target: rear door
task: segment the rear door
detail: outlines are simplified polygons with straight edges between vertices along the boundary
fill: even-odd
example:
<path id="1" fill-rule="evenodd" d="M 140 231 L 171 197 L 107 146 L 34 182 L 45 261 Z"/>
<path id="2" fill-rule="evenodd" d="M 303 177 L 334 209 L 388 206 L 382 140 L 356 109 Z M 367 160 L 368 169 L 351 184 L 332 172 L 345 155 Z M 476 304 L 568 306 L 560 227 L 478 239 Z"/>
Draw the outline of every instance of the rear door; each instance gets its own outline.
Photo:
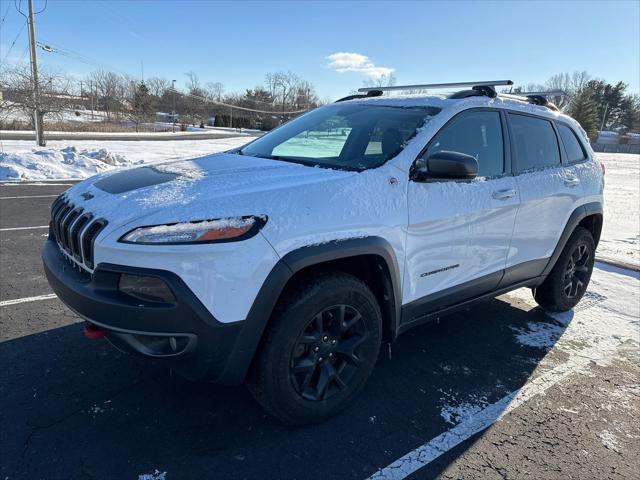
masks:
<path id="1" fill-rule="evenodd" d="M 573 166 L 563 165 L 564 152 L 561 147 L 554 121 L 531 115 L 509 112 L 508 117 L 513 158 L 513 168 L 521 201 L 515 224 L 512 242 L 507 261 L 508 271 L 503 283 L 506 284 L 532 277 L 540 274 L 554 250 L 570 215 L 576 207 L 582 195 L 582 186 Z"/>
<path id="2" fill-rule="evenodd" d="M 408 223 L 404 293 L 404 303 L 419 302 L 427 296 L 450 288 L 459 289 L 462 296 L 473 296 L 495 288 L 502 275 L 509 247 L 519 201 L 515 180 L 510 174 L 510 146 L 506 140 L 506 119 L 500 111 L 493 109 L 472 109 L 457 115 L 437 133 L 422 156 L 427 157 L 439 151 L 455 151 L 474 156 L 479 162 L 479 178 L 471 181 L 448 180 L 436 180 L 425 182 L 410 181 L 408 189 Z"/>

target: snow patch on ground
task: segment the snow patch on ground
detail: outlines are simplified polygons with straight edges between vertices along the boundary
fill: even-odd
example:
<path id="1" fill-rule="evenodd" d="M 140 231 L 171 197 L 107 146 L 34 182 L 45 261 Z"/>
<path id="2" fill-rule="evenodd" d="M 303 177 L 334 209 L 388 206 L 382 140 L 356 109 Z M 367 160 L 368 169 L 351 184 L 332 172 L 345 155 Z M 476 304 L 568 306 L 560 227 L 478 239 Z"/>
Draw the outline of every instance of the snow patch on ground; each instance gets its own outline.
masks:
<path id="1" fill-rule="evenodd" d="M 77 179 L 84 178 L 118 167 L 130 164 L 124 156 L 112 152 L 105 148 L 91 149 L 79 149 L 74 146 L 69 146 L 59 150 L 54 148 L 36 149 L 27 152 L 13 153 L 6 153 L 0 152 L 0 180 L 39 180 L 69 178 Z"/>
<path id="2" fill-rule="evenodd" d="M 452 425 L 456 425 L 464 421 L 467 421 L 479 412 L 485 408 L 488 404 L 486 401 L 481 401 L 477 403 L 472 403 L 464 402 L 458 405 L 445 405 L 441 410 L 440 415 L 446 422 Z"/>
<path id="3" fill-rule="evenodd" d="M 608 449 L 616 452 L 617 453 L 622 453 L 622 450 L 620 446 L 617 438 L 614 434 L 607 430 L 604 430 L 598 434 L 598 437 L 601 441 L 604 446 Z"/>
<path id="4" fill-rule="evenodd" d="M 528 322 L 526 328 L 510 327 L 516 334 L 516 339 L 521 345 L 544 349 L 549 349 L 555 344 L 562 335 L 565 329 L 559 326 L 547 323 Z"/>
<path id="5" fill-rule="evenodd" d="M 152 473 L 142 474 L 138 476 L 138 480 L 166 480 L 167 471 L 161 472 L 157 469 Z"/>
<path id="6" fill-rule="evenodd" d="M 189 159 L 223 151 L 242 146 L 253 138 L 247 137 L 210 140 L 176 140 L 156 141 L 134 140 L 114 141 L 104 140 L 82 141 L 47 141 L 47 148 L 33 148 L 33 141 L 11 140 L 1 140 L 0 145 L 0 181 L 16 181 L 82 179 L 119 167 L 124 167 L 141 163 L 154 163 L 177 159 Z"/>

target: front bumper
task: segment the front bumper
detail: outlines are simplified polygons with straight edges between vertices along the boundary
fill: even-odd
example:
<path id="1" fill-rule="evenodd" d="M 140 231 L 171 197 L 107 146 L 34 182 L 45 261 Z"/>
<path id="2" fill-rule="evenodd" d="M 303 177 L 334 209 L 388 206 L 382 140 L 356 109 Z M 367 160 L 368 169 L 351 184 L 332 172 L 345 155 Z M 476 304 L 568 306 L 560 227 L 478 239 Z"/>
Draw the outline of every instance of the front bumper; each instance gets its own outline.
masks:
<path id="1" fill-rule="evenodd" d="M 107 339 L 121 350 L 161 360 L 184 377 L 193 380 L 207 380 L 219 383 L 236 384 L 242 381 L 253 351 L 249 351 L 239 343 L 245 322 L 224 323 L 217 321 L 179 277 L 169 271 L 109 264 L 98 264 L 92 275 L 79 270 L 67 261 L 53 240 L 46 240 L 42 250 L 43 264 L 48 281 L 56 295 L 72 310 L 85 319 L 105 330 Z M 176 299 L 175 304 L 161 304 L 139 300 L 118 290 L 119 277 L 122 273 L 150 276 L 161 278 L 170 288 Z"/>

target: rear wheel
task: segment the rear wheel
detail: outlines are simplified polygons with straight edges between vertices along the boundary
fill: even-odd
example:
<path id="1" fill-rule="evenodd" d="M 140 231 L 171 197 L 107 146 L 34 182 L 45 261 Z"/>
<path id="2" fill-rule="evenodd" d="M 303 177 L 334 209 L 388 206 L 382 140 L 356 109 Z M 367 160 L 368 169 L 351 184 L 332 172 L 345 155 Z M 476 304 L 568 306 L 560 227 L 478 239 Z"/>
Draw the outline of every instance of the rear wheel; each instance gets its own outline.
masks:
<path id="1" fill-rule="evenodd" d="M 301 424 L 317 422 L 336 414 L 347 407 L 369 377 L 377 358 L 381 340 L 381 312 L 375 296 L 363 282 L 353 276 L 342 273 L 332 273 L 308 280 L 287 295 L 278 306 L 255 360 L 247 383 L 256 400 L 271 414 L 286 423 Z"/>
<path id="2" fill-rule="evenodd" d="M 578 227 L 570 237 L 560 256 L 549 275 L 541 285 L 535 289 L 534 297 L 537 303 L 547 311 L 566 311 L 571 309 L 580 301 L 586 290 L 592 273 L 595 257 L 595 244 L 591 233 L 586 228 Z"/>

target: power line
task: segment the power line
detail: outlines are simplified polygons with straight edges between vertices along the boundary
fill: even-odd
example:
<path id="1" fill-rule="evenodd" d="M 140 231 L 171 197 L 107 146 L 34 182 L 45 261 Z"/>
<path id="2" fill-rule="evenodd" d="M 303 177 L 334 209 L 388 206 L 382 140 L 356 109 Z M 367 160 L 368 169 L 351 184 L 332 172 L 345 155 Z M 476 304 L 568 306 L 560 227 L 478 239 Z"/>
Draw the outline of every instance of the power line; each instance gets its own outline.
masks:
<path id="1" fill-rule="evenodd" d="M 258 113 L 268 114 L 275 115 L 285 115 L 305 113 L 309 110 L 307 109 L 292 111 L 270 111 L 254 109 L 239 106 L 225 103 L 209 99 L 199 96 L 187 93 L 183 93 L 175 90 L 178 94 L 184 97 L 188 97 L 196 99 L 204 102 L 218 105 L 223 106 L 234 109 Z"/>
<path id="2" fill-rule="evenodd" d="M 128 73 L 101 63 L 89 57 L 69 49 L 63 49 L 38 40 L 37 45 L 48 53 L 56 53 L 95 67 L 113 71 L 128 76 Z M 184 97 L 190 97 L 208 103 L 244 111 L 266 114 L 277 115 L 288 115 L 304 113 L 308 111 L 308 108 L 294 111 L 270 111 L 257 109 L 253 109 L 230 104 L 187 93 L 183 93 L 173 89 L 178 94 Z M 269 103 L 256 100 L 256 102 L 274 105 Z"/>
<path id="3" fill-rule="evenodd" d="M 64 49 L 43 41 L 38 41 L 37 44 L 40 48 L 49 53 L 56 53 L 76 61 L 98 68 L 117 72 L 123 75 L 129 75 L 128 73 L 111 66 L 103 64 L 92 58 L 69 49 Z"/>
<path id="4" fill-rule="evenodd" d="M 9 10 L 10 10 L 11 5 L 9 2 L 7 5 L 7 8 L 4 15 L 3 16 L 1 22 L 0 20 L 0 24 L 4 23 L 5 20 L 8 15 Z"/>
<path id="5" fill-rule="evenodd" d="M 22 25 L 18 33 L 13 41 L 10 46 L 1 63 L 4 64 L 5 60 L 7 59 L 18 39 L 24 30 L 25 27 L 27 23 L 27 21 L 25 21 Z"/>
<path id="6" fill-rule="evenodd" d="M 46 10 L 48 4 L 48 0 L 45 0 L 45 4 L 43 8 L 42 9 L 38 11 L 33 13 L 33 15 L 36 15 L 42 13 Z"/>

